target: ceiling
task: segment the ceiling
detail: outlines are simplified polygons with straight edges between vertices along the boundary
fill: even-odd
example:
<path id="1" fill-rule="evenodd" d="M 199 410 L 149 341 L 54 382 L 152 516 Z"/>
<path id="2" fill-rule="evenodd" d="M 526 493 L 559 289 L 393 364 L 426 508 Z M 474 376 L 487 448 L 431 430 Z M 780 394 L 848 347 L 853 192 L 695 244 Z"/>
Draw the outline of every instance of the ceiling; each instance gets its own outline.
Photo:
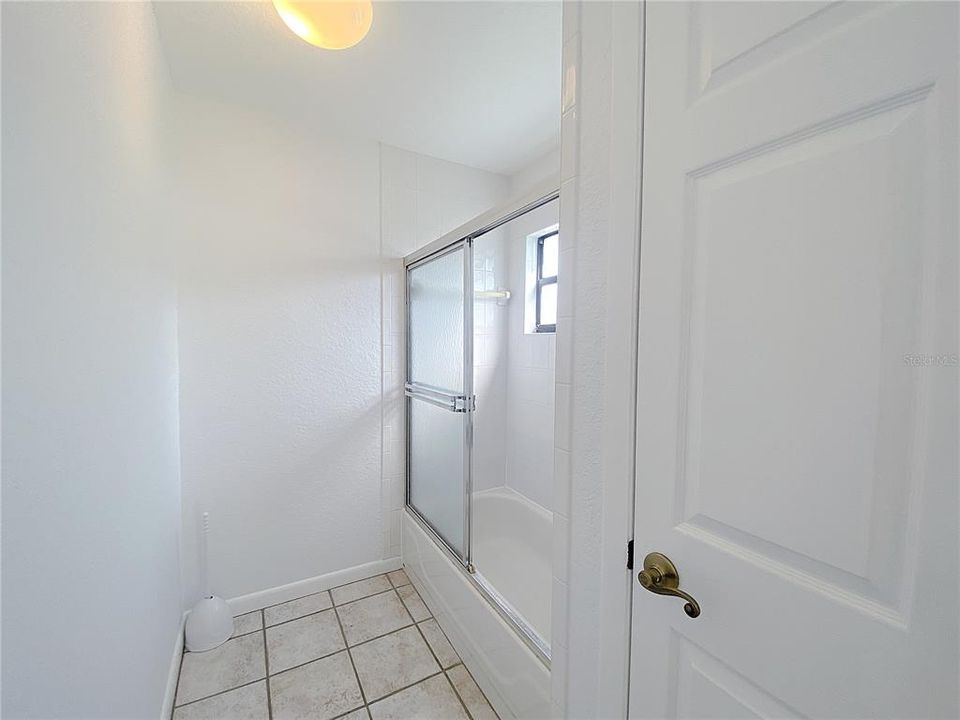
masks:
<path id="1" fill-rule="evenodd" d="M 181 91 L 275 114 L 329 131 L 369 137 L 409 150 L 509 175 L 558 146 L 561 61 L 560 3 L 556 0 L 533 2 L 407 2 L 374 0 L 374 21 L 368 36 L 358 46 L 342 51 L 319 50 L 298 38 L 282 23 L 270 2 L 154 2 L 155 13 L 174 86 Z"/>

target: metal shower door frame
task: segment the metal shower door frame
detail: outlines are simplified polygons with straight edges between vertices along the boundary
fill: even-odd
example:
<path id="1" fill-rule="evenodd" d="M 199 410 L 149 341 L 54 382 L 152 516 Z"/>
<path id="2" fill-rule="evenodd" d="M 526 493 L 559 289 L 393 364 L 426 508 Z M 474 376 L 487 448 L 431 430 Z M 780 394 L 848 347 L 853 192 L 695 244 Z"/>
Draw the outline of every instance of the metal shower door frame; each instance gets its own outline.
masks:
<path id="1" fill-rule="evenodd" d="M 469 572 L 473 574 L 471 534 L 472 462 L 473 414 L 476 402 L 473 393 L 473 367 L 472 238 L 462 238 L 426 255 L 410 260 L 411 255 L 404 259 L 404 285 L 406 372 L 404 387 L 405 417 L 405 506 L 429 532 L 437 542 Z M 452 394 L 413 381 L 411 350 L 411 311 L 409 299 L 410 271 L 461 250 L 463 255 L 463 367 L 462 394 Z M 416 509 L 411 500 L 411 414 L 413 401 L 423 401 L 463 415 L 463 521 L 463 549 L 459 550 L 451 545 L 433 526 L 432 522 Z"/>
<path id="2" fill-rule="evenodd" d="M 473 366 L 474 297 L 473 248 L 475 239 L 533 210 L 559 199 L 559 182 L 551 180 L 512 202 L 483 214 L 404 258 L 404 291 L 406 368 L 405 387 L 405 509 L 446 554 L 464 569 L 470 582 L 516 632 L 544 665 L 550 666 L 550 649 L 529 625 L 476 570 L 473 562 L 472 539 L 472 522 L 474 414 L 476 407 Z M 463 395 L 457 396 L 411 382 L 411 350 L 409 279 L 410 270 L 438 259 L 461 248 L 463 249 L 464 315 Z M 462 554 L 449 544 L 411 502 L 411 407 L 414 400 L 440 403 L 449 410 L 464 413 L 464 548 Z"/>

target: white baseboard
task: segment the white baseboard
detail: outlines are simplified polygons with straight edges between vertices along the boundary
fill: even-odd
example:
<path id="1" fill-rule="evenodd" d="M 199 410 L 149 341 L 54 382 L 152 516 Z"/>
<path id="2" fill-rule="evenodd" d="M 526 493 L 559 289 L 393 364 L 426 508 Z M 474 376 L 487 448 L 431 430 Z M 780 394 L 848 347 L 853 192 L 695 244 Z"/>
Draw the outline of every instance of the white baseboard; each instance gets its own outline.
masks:
<path id="1" fill-rule="evenodd" d="M 372 562 L 340 570 L 230 599 L 227 600 L 235 616 L 332 588 L 341 585 L 401 568 L 401 558 L 395 557 L 389 559 Z"/>
<path id="2" fill-rule="evenodd" d="M 186 618 L 188 613 L 184 612 L 181 617 L 179 628 L 175 642 L 171 660 L 161 713 L 161 720 L 171 720 L 179 676 L 181 661 L 184 645 L 184 635 Z"/>

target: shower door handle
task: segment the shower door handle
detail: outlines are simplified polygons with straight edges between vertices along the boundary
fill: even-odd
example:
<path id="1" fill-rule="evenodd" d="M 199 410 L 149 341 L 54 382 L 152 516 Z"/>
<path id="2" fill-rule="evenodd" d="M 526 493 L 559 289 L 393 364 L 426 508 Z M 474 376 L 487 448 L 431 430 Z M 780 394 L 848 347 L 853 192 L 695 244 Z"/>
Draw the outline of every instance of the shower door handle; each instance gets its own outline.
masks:
<path id="1" fill-rule="evenodd" d="M 654 552 L 647 555 L 644 559 L 644 568 L 638 575 L 638 580 L 645 589 L 656 594 L 678 597 L 686 601 L 683 609 L 690 618 L 697 618 L 701 612 L 699 604 L 690 594 L 679 589 L 679 574 L 676 567 L 671 560 L 661 553 Z"/>
<path id="2" fill-rule="evenodd" d="M 453 412 L 460 413 L 473 412 L 476 408 L 476 397 L 451 393 L 433 388 L 418 385 L 414 383 L 405 383 L 405 396 L 413 398 Z"/>

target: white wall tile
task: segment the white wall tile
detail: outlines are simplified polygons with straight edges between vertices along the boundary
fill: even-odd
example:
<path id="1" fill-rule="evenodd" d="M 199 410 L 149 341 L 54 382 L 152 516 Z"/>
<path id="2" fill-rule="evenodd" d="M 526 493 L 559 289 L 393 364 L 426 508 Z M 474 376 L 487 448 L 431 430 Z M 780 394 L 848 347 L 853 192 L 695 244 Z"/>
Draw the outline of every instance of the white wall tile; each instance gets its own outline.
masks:
<path id="1" fill-rule="evenodd" d="M 554 469 L 555 481 L 553 485 L 554 489 L 553 508 L 554 512 L 570 517 L 570 467 L 569 462 L 570 460 L 568 451 L 554 448 Z"/>
<path id="2" fill-rule="evenodd" d="M 568 636 L 567 625 L 569 620 L 567 610 L 568 588 L 567 584 L 555 577 L 552 583 L 552 611 L 551 647 L 559 650 L 568 648 Z M 566 654 L 559 651 L 561 655 Z"/>
<path id="3" fill-rule="evenodd" d="M 577 194 L 577 184 L 575 178 L 570 178 L 561 184 L 560 205 L 560 248 L 561 252 L 572 249 L 576 235 L 576 215 L 578 199 Z"/>
<path id="4" fill-rule="evenodd" d="M 554 512 L 553 556 L 554 574 L 554 578 L 564 583 L 567 583 L 569 568 L 569 522 L 566 516 Z"/>
<path id="5" fill-rule="evenodd" d="M 577 154 L 579 139 L 576 131 L 577 121 L 577 108 L 575 106 L 564 113 L 561 119 L 561 180 L 566 181 L 576 176 L 578 171 L 578 158 Z"/>
<path id="6" fill-rule="evenodd" d="M 565 450 L 570 450 L 570 398 L 571 386 L 557 381 L 556 388 L 555 429 L 555 447 Z"/>
<path id="7" fill-rule="evenodd" d="M 577 79 L 579 52 L 579 36 L 576 35 L 564 41 L 562 51 L 562 79 L 561 112 L 564 113 L 570 110 L 576 105 L 577 89 Z"/>
<path id="8" fill-rule="evenodd" d="M 556 718 L 566 718 L 566 699 L 568 683 L 567 660 L 567 648 L 560 647 L 558 652 L 552 653 L 551 662 L 551 693 L 552 707 Z"/>
<path id="9" fill-rule="evenodd" d="M 557 313 L 559 318 L 569 318 L 573 316 L 573 290 L 572 283 L 570 283 L 559 288 Z M 574 253 L 574 249 L 568 249 L 560 253 L 559 263 L 560 271 L 569 277 L 573 277 Z"/>
<path id="10" fill-rule="evenodd" d="M 555 378 L 556 382 L 569 384 L 572 379 L 572 339 L 573 319 L 569 317 L 558 317 L 556 339 L 556 357 Z"/>

